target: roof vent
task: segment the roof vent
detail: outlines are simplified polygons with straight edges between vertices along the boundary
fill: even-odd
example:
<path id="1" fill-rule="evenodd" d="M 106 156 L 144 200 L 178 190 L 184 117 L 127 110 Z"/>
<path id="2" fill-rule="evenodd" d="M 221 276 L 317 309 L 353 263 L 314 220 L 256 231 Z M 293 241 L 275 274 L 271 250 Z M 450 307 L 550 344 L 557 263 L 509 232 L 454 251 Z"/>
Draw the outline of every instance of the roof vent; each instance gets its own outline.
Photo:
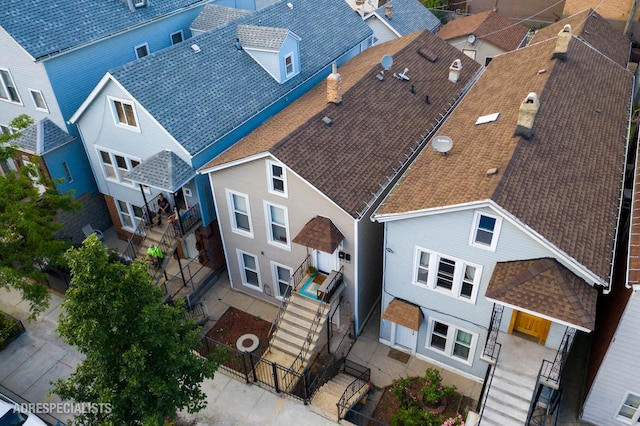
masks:
<path id="1" fill-rule="evenodd" d="M 460 73 L 462 68 L 462 64 L 460 59 L 456 59 L 452 64 L 449 69 L 449 80 L 454 83 L 457 83 L 459 79 Z"/>
<path id="2" fill-rule="evenodd" d="M 569 42 L 572 36 L 572 29 L 570 24 L 566 24 L 562 30 L 558 33 L 558 37 L 555 49 L 551 59 L 559 59 L 563 61 L 566 60 L 566 56 Z"/>
<path id="3" fill-rule="evenodd" d="M 196 53 L 200 52 L 201 51 L 200 47 L 196 44 L 193 44 L 190 46 L 192 50 Z"/>
<path id="4" fill-rule="evenodd" d="M 533 130 L 534 120 L 539 107 L 539 101 L 536 93 L 530 92 L 521 104 L 519 110 L 519 114 L 514 136 L 521 136 L 528 140 L 533 136 Z"/>
<path id="5" fill-rule="evenodd" d="M 322 118 L 322 122 L 328 126 L 330 126 L 332 125 L 332 121 L 329 117 L 325 116 Z"/>
<path id="6" fill-rule="evenodd" d="M 494 167 L 495 168 L 491 168 L 487 169 L 486 174 L 486 176 L 490 176 L 494 175 L 498 173 L 499 169 Z"/>
<path id="7" fill-rule="evenodd" d="M 437 55 L 428 49 L 424 48 L 420 48 L 418 52 L 420 55 L 429 61 L 433 63 L 435 63 L 437 59 Z"/>
<path id="8" fill-rule="evenodd" d="M 287 6 L 288 7 L 292 10 L 293 10 L 293 5 L 290 1 L 289 3 L 288 1 Z"/>
<path id="9" fill-rule="evenodd" d="M 385 14 L 386 18 L 390 20 L 392 19 L 393 9 L 393 5 L 391 4 L 387 4 L 385 7 Z"/>

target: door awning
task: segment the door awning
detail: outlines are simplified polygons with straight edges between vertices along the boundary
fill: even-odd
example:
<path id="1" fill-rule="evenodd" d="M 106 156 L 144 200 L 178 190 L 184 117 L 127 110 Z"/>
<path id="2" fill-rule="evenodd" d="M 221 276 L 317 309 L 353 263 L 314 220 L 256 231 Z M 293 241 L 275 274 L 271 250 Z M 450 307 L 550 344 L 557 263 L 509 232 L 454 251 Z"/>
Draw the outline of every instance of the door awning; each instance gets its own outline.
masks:
<path id="1" fill-rule="evenodd" d="M 125 174 L 124 178 L 132 181 L 135 183 L 162 190 L 171 193 L 175 193 L 197 175 L 197 171 L 174 153 L 168 150 L 163 150 L 147 159 Z"/>
<path id="2" fill-rule="evenodd" d="M 558 320 L 590 331 L 594 329 L 595 323 L 597 291 L 554 259 L 550 258 L 541 258 L 531 260 L 504 262 L 498 262 L 495 267 L 485 294 L 487 298 L 493 300 L 497 303 L 519 308 L 525 311 L 538 313 L 545 317 Z"/>
<path id="3" fill-rule="evenodd" d="M 343 235 L 330 219 L 322 216 L 316 216 L 307 223 L 292 241 L 297 244 L 312 248 L 328 253 L 333 253 L 339 245 L 344 239 Z"/>
<path id="4" fill-rule="evenodd" d="M 424 318 L 420 307 L 400 299 L 394 298 L 386 308 L 381 318 L 403 326 L 415 331 L 419 331 L 419 328 Z"/>

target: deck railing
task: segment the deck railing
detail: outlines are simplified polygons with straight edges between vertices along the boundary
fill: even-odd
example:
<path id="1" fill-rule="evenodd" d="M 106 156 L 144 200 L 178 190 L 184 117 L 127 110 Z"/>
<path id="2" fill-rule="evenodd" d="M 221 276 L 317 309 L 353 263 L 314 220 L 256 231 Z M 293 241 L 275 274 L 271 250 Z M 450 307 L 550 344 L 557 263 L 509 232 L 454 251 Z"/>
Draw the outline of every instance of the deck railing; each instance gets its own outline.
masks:
<path id="1" fill-rule="evenodd" d="M 494 365 L 497 360 L 496 347 L 498 334 L 504 308 L 505 306 L 494 303 L 490 325 L 489 332 L 487 336 L 487 340 L 483 352 L 483 356 L 491 360 Z"/>
<path id="2" fill-rule="evenodd" d="M 298 290 L 298 286 L 302 281 L 305 276 L 308 272 L 309 268 L 312 267 L 312 260 L 310 255 L 307 255 L 306 257 L 294 272 L 291 276 L 291 280 L 290 282 L 291 286 L 294 290 Z"/>
<path id="3" fill-rule="evenodd" d="M 351 384 L 346 388 L 337 404 L 339 418 L 343 418 L 348 408 L 351 408 L 349 402 L 352 397 L 361 391 L 364 386 L 367 386 L 370 380 L 370 369 L 348 360 L 345 360 L 344 372 L 355 377 Z"/>

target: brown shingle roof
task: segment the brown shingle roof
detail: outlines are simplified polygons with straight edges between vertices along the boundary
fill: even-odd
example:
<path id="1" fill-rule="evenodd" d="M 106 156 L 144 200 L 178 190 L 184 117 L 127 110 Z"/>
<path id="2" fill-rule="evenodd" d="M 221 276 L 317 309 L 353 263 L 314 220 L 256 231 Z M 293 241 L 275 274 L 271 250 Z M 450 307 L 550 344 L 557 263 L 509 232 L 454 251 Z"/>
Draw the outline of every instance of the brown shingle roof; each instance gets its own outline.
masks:
<path id="1" fill-rule="evenodd" d="M 439 29 L 437 35 L 444 40 L 449 40 L 471 34 L 475 35 L 477 39 L 483 39 L 507 51 L 518 49 L 529 29 L 523 25 L 493 11 L 488 11 L 450 21 Z"/>
<path id="2" fill-rule="evenodd" d="M 307 223 L 295 237 L 293 240 L 294 243 L 309 247 L 328 253 L 333 253 L 344 238 L 344 236 L 330 219 L 322 216 L 316 216 Z"/>
<path id="3" fill-rule="evenodd" d="M 423 152 L 379 210 L 378 215 L 399 214 L 491 199 L 605 281 L 609 280 L 621 188 L 632 84 L 631 74 L 574 37 L 569 44 L 566 61 L 551 60 L 557 40 L 551 39 L 497 57 L 437 133 L 453 138 L 454 146 L 448 156 L 441 156 L 428 149 Z M 540 100 L 540 108 L 535 119 L 533 138 L 529 141 L 513 136 L 520 104 L 529 92 L 536 92 Z M 480 125 L 473 124 L 479 116 L 500 112 L 498 121 Z M 488 178 L 486 170 L 496 167 L 500 171 Z"/>
<path id="4" fill-rule="evenodd" d="M 395 323 L 419 332 L 419 328 L 423 320 L 423 315 L 420 307 L 400 299 L 394 298 L 385 310 L 381 318 Z"/>
<path id="5" fill-rule="evenodd" d="M 282 111 L 271 118 L 244 138 L 212 160 L 202 168 L 205 169 L 261 153 L 266 151 L 321 110 L 326 107 L 326 82 L 321 82 Z M 421 32 L 417 32 L 406 36 L 372 47 L 361 53 L 339 68 L 339 72 L 342 76 L 342 87 L 345 92 L 360 80 L 367 71 L 379 64 L 382 57 L 387 54 L 393 55 L 418 37 Z"/>
<path id="6" fill-rule="evenodd" d="M 487 298 L 493 299 L 514 306 L 585 328 L 592 331 L 595 325 L 597 290 L 589 286 L 581 279 L 568 270 L 554 259 L 545 258 L 524 261 L 498 262 L 495 267 L 485 294 Z"/>
<path id="7" fill-rule="evenodd" d="M 629 285 L 640 285 L 640 182 L 637 181 L 640 179 L 640 172 L 638 168 L 640 165 L 640 155 L 636 155 L 635 175 L 634 190 L 631 213 L 631 226 L 629 234 L 629 246 L 627 272 L 627 281 Z"/>
<path id="8" fill-rule="evenodd" d="M 634 0 L 608 0 L 604 1 L 600 0 L 565 0 L 563 12 L 563 17 L 573 15 L 588 8 L 595 8 L 600 15 L 609 20 L 614 20 L 626 22 Z M 640 13 L 640 9 L 637 10 L 636 17 L 638 17 Z"/>
<path id="9" fill-rule="evenodd" d="M 607 22 L 601 15 L 590 9 L 588 9 L 543 28 L 538 31 L 532 40 L 535 43 L 556 37 L 566 24 L 571 25 L 573 35 L 580 38 L 611 59 L 620 65 L 626 67 L 629 59 L 630 49 L 630 40 L 620 33 Z"/>

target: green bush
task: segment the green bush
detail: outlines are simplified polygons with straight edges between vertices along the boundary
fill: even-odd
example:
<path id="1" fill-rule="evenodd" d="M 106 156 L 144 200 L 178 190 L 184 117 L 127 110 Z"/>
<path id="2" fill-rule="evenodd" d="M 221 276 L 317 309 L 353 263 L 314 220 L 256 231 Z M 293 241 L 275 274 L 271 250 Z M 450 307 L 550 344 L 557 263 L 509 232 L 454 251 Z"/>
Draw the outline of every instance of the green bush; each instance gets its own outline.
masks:
<path id="1" fill-rule="evenodd" d="M 0 350 L 7 346 L 10 341 L 22 332 L 22 327 L 16 327 L 18 320 L 12 318 L 3 314 L 0 311 Z"/>
<path id="2" fill-rule="evenodd" d="M 417 407 L 412 407 L 408 409 L 402 409 L 391 416 L 391 426 L 438 426 L 442 425 L 444 420 L 442 417 L 423 410 Z"/>

